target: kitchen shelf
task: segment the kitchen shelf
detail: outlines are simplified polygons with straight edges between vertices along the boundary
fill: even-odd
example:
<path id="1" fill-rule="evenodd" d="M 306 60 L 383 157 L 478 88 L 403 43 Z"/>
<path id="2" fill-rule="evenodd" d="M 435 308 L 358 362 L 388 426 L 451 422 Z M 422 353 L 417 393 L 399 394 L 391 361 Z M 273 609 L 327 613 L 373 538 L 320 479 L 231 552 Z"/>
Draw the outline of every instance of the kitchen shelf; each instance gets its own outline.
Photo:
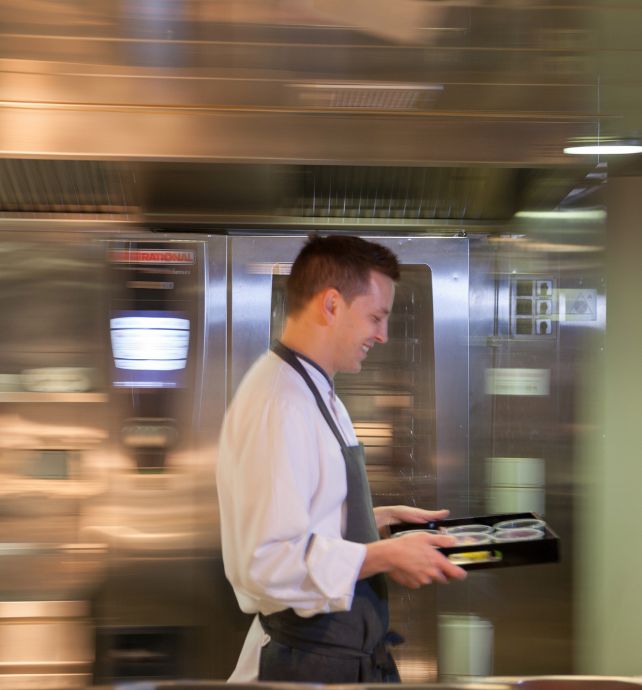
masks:
<path id="1" fill-rule="evenodd" d="M 98 392 L 40 392 L 18 391 L 0 392 L 0 403 L 101 403 L 106 402 L 108 398 L 107 394 Z"/>

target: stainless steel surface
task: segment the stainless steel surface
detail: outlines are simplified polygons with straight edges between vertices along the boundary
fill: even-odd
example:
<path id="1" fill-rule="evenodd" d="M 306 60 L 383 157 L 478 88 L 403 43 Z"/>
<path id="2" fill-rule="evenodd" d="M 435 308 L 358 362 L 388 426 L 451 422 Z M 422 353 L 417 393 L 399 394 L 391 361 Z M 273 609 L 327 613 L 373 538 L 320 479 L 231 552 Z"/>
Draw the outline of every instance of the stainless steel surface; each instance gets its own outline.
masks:
<path id="1" fill-rule="evenodd" d="M 104 545 L 86 543 L 81 536 L 83 516 L 89 504 L 104 488 L 89 466 L 85 457 L 100 447 L 107 437 L 105 412 L 107 399 L 102 378 L 104 349 L 98 306 L 104 292 L 100 246 L 73 232 L 48 235 L 4 232 L 1 238 L 2 325 L 0 366 L 4 375 L 14 377 L 13 391 L 0 391 L 0 468 L 1 478 L 0 522 L 2 537 L 0 552 L 0 686 L 16 688 L 41 687 L 60 688 L 83 687 L 92 682 L 93 624 L 88 598 L 104 572 Z M 59 375 L 61 366 L 94 373 L 89 392 L 65 392 L 64 386 L 79 384 Z M 23 373 L 36 367 L 54 373 L 49 380 L 58 392 L 32 392 L 19 389 L 39 383 Z"/>
<path id="2" fill-rule="evenodd" d="M 84 464 L 84 454 L 100 446 L 107 437 L 102 379 L 95 379 L 96 390 L 87 393 L 0 391 L 0 472 L 2 476 L 0 519 L 2 534 L 0 591 L 5 602 L 39 599 L 83 599 L 101 575 L 100 554 L 79 548 L 83 541 L 80 535 L 82 510 L 102 488 Z M 36 367 L 86 367 L 97 373 L 102 371 L 103 346 L 99 316 L 94 307 L 102 295 L 100 249 L 80 235 L 68 232 L 55 236 L 3 233 L 1 241 L 2 325 L 1 332 L 2 372 L 18 378 L 16 387 L 23 387 L 22 371 Z M 7 548 L 7 543 L 22 544 L 23 548 Z"/>
<path id="3" fill-rule="evenodd" d="M 8 690 L 57 690 L 80 689 L 88 687 L 86 674 L 78 673 L 43 672 L 36 674 L 18 674 L 20 675 L 7 674 L 0 675 L 0 688 Z"/>
<path id="4" fill-rule="evenodd" d="M 510 679 L 506 681 L 481 678 L 479 682 L 463 683 L 458 682 L 448 683 L 415 683 L 403 684 L 410 690 L 418 690 L 422 689 L 429 690 L 509 690 L 514 686 L 510 683 L 516 683 L 517 679 Z M 360 688 L 368 690 L 374 690 L 382 685 L 356 684 L 333 684 L 328 686 L 315 684 L 288 682 L 249 682 L 247 683 L 235 683 L 234 687 L 240 690 L 258 690 L 258 688 L 266 688 L 270 690 L 293 690 L 314 687 L 331 687 L 340 690 L 356 690 Z M 226 686 L 221 682 L 182 680 L 181 681 L 150 683 L 152 689 L 165 690 L 222 690 Z"/>
<path id="5" fill-rule="evenodd" d="M 60 617 L 67 618 L 84 616 L 88 616 L 90 612 L 88 602 L 84 601 L 62 600 L 56 601 L 6 601 L 0 602 L 0 618 L 44 618 L 51 617 L 55 618 Z"/>
<path id="6" fill-rule="evenodd" d="M 110 386 L 112 353 L 106 337 L 112 286 L 105 278 L 108 243 L 128 241 L 152 248 L 175 240 L 171 235 L 120 229 L 115 235 L 104 228 L 96 234 L 5 233 L 5 311 L 17 324 L 2 352 L 2 370 L 11 374 L 46 364 L 93 365 L 101 387 L 86 393 L 31 393 L 13 389 L 0 394 L 3 411 L 3 519 L 7 536 L 1 548 L 3 601 L 10 602 L 92 601 L 90 614 L 81 624 L 97 630 L 97 678 L 110 678 L 106 660 L 113 649 L 127 649 L 127 638 L 151 655 L 169 647 L 180 664 L 163 673 L 204 678 L 224 677 L 232 668 L 247 626 L 223 577 L 217 538 L 213 464 L 219 425 L 226 404 L 247 367 L 266 348 L 278 322 L 278 285 L 304 239 L 300 236 L 178 236 L 177 246 L 197 248 L 200 269 L 188 299 L 194 313 L 193 383 L 165 412 L 184 433 L 184 442 L 168 454 L 165 472 L 137 473 L 131 460 L 144 437 L 132 445 L 126 410 L 141 393 L 123 397 Z M 393 586 L 391 592 L 393 620 L 409 641 L 396 652 L 406 683 L 437 678 L 435 622 L 442 613 L 476 614 L 492 622 L 495 636 L 494 672 L 505 674 L 571 671 L 574 661 L 572 549 L 576 532 L 571 510 L 578 491 L 572 457 L 577 436 L 574 400 L 581 382 L 568 363 L 599 344 L 605 324 L 598 227 L 579 223 L 551 242 L 547 222 L 530 221 L 528 237 L 516 220 L 513 235 L 465 237 L 377 237 L 398 253 L 407 274 L 400 289 L 391 342 L 372 362 L 361 383 L 347 377 L 336 382 L 371 453 L 370 473 L 377 501 L 430 503 L 450 507 L 455 516 L 488 512 L 486 466 L 489 457 L 543 457 L 546 467 L 546 517 L 562 537 L 563 561 L 557 565 L 472 573 L 464 584 L 409 593 Z M 558 320 L 553 337 L 514 337 L 511 292 L 516 278 L 553 280 L 561 293 L 581 287 L 594 290 L 599 302 L 594 320 Z M 549 397 L 491 396 L 485 386 L 486 368 L 536 367 L 552 371 Z M 33 665 L 24 682 L 36 675 L 45 683 L 74 684 L 78 676 L 60 673 L 57 679 Z M 431 334 L 413 324 L 413 318 L 429 319 L 433 311 L 434 365 L 430 360 Z M 53 319 L 43 332 L 27 319 L 32 312 L 38 320 Z M 50 608 L 63 604 L 46 604 L 53 621 L 68 620 Z M 76 256 L 77 274 L 68 274 L 69 256 Z M 392 384 L 383 373 L 388 370 L 401 372 Z M 78 291 L 80 284 L 93 286 L 89 294 Z M 0 379 L 15 388 L 14 378 Z"/>
<path id="7" fill-rule="evenodd" d="M 405 3 L 394 11 L 382 1 L 364 11 L 360 2 L 262 3 L 171 2 L 150 6 L 109 2 L 79 6 L 5 0 L 0 7 L 2 18 L 0 148 L 5 155 L 32 156 L 262 160 L 404 162 L 567 163 L 561 149 L 569 137 L 596 135 L 598 120 L 603 131 L 640 129 L 638 41 L 634 28 L 639 22 L 640 8 L 636 2 L 495 2 Z"/>
<path id="8" fill-rule="evenodd" d="M 93 677 L 100 683 L 148 674 L 164 676 L 221 677 L 232 671 L 233 659 L 224 654 L 227 641 L 240 642 L 233 629 L 243 623 L 224 580 L 216 521 L 216 495 L 213 471 L 218 433 L 225 407 L 227 302 L 227 239 L 222 237 L 136 233 L 110 239 L 108 250 L 152 256 L 152 262 L 112 266 L 106 317 L 120 313 L 168 312 L 189 320 L 190 335 L 186 366 L 175 387 L 112 387 L 110 393 L 111 428 L 105 474 L 106 490 L 93 504 L 85 522 L 85 537 L 108 544 L 107 572 L 93 600 L 96 629 L 96 663 Z M 193 259 L 189 265 L 165 263 L 153 258 L 159 248 L 173 254 L 189 253 Z M 150 281 L 172 284 L 172 291 L 142 289 Z"/>
<path id="9" fill-rule="evenodd" d="M 211 678 L 229 673 L 233 660 L 223 653 L 225 640 L 240 641 L 233 628 L 244 624 L 224 582 L 216 526 L 216 498 L 213 467 L 219 427 L 225 407 L 227 292 L 227 240 L 223 237 L 178 237 L 120 229 L 85 234 L 49 231 L 2 233 L 2 338 L 0 387 L 10 385 L 11 391 L 0 391 L 0 471 L 2 475 L 0 518 L 3 536 L 0 551 L 0 682 L 3 687 L 76 687 L 109 675 L 110 656 L 129 658 L 118 649 L 136 629 L 157 644 L 180 644 L 180 675 Z M 175 283 L 188 282 L 165 308 L 184 309 L 191 321 L 186 387 L 162 394 L 148 388 L 125 390 L 112 386 L 114 372 L 109 323 L 114 310 L 127 305 L 122 299 L 130 284 L 109 266 L 110 247 L 122 246 L 188 248 L 194 252 L 193 279 L 183 277 L 187 270 L 151 265 L 140 267 L 146 285 L 159 271 Z M 150 450 L 164 454 L 163 465 L 150 474 L 137 464 L 139 454 Z M 55 388 L 83 385 L 92 388 L 86 392 L 31 392 L 24 386 Z M 145 290 L 128 304 L 132 309 L 154 308 L 153 295 Z M 92 369 L 91 381 L 71 378 Z M 130 429 L 140 430 L 135 444 Z M 170 416 L 159 420 L 159 411 Z"/>
<path id="10" fill-rule="evenodd" d="M 393 614 L 409 636 L 399 655 L 405 681 L 435 679 L 435 617 L 443 613 L 485 616 L 494 626 L 494 673 L 568 673 L 578 668 L 578 603 L 572 554 L 578 549 L 575 507 L 586 498 L 580 444 L 599 436 L 599 422 L 584 413 L 581 402 L 594 388 L 579 363 L 600 349 L 604 336 L 603 221 L 573 216 L 578 210 L 599 216 L 607 170 L 604 160 L 568 158 L 561 150 L 570 138 L 634 134 L 642 129 L 639 34 L 642 7 L 637 0 L 395 2 L 307 2 L 61 2 L 0 0 L 0 227 L 7 230 L 0 238 L 0 526 L 0 591 L 4 602 L 91 600 L 91 625 L 103 631 L 138 627 L 156 633 L 147 655 L 169 651 L 186 666 L 165 672 L 212 678 L 229 673 L 247 626 L 225 582 L 218 552 L 213 474 L 218 426 L 227 401 L 248 365 L 268 345 L 273 264 L 290 261 L 301 238 L 222 237 L 227 230 L 254 235 L 324 229 L 378 234 L 412 264 L 420 257 L 432 269 L 435 322 L 435 404 L 426 408 L 373 372 L 378 415 L 349 391 L 362 431 L 377 455 L 377 498 L 427 500 L 430 494 L 458 514 L 488 511 L 487 463 L 495 456 L 532 458 L 545 466 L 544 511 L 562 538 L 561 564 L 472 574 L 466 584 L 408 594 L 393 589 Z M 142 227 L 204 232 L 181 237 L 200 246 L 201 276 L 191 298 L 198 315 L 193 387 L 167 414 L 190 440 L 169 454 L 171 472 L 141 475 L 132 470 L 132 453 L 150 438 L 126 430 L 123 415 L 128 403 L 111 389 L 104 246 L 107 240 L 171 241 L 173 236 L 142 231 Z M 595 319 L 576 320 L 551 315 L 549 337 L 515 336 L 513 275 L 554 281 L 556 291 L 596 291 Z M 400 468 L 385 459 L 410 436 L 407 422 L 428 419 L 423 440 L 435 438 L 434 461 L 421 468 L 425 482 L 385 484 Z M 25 368 L 92 367 L 101 378 L 91 391 L 24 391 L 19 376 Z M 549 371 L 548 396 L 493 395 L 486 388 L 487 369 Z M 21 678 L 22 687 L 77 687 L 83 676 L 41 671 Z M 99 640 L 96 657 L 103 662 L 124 638 Z M 639 173 L 639 160 L 625 166 L 610 159 L 608 173 Z M 407 365 L 405 344 L 392 341 L 387 352 Z M 430 388 L 433 374 L 416 366 L 418 386 Z M 532 493 L 513 487 L 504 493 L 511 501 Z M 157 429 L 157 446 L 168 446 L 172 434 Z M 418 237 L 463 232 L 477 239 Z M 144 637 L 136 637 L 129 659 L 146 647 Z M 0 673 L 0 687 L 14 686 L 18 679 Z"/>
<path id="11" fill-rule="evenodd" d="M 403 686 L 409 690 L 516 690 L 523 687 L 545 690 L 582 690 L 586 687 L 590 690 L 627 690 L 638 687 L 642 684 L 642 677 L 614 676 L 578 675 L 580 676 L 513 676 L 481 677 L 473 681 L 453 681 L 446 683 L 407 683 Z M 227 685 L 221 681 L 177 680 L 179 681 L 169 681 L 149 682 L 144 685 L 152 690 L 223 690 Z M 256 690 L 261 687 L 270 690 L 294 690 L 311 687 L 310 684 L 264 682 L 260 683 L 238 683 L 234 685 L 240 690 Z M 381 686 L 364 684 L 336 684 L 332 686 L 338 690 L 355 690 L 359 689 L 372 690 Z M 41 686 L 49 689 L 48 683 Z"/>
<path id="12" fill-rule="evenodd" d="M 302 241 L 302 236 L 172 235 L 99 225 L 90 232 L 16 231 L 3 234 L 3 312 L 15 326 L 3 332 L 1 384 L 12 388 L 0 393 L 2 408 L 3 531 L 1 588 L 4 602 L 91 601 L 90 617 L 78 617 L 67 637 L 97 629 L 97 678 L 109 678 L 104 662 L 116 646 L 121 661 L 127 658 L 127 638 L 136 652 L 172 654 L 181 663 L 162 672 L 168 677 L 222 678 L 231 670 L 249 622 L 240 614 L 223 574 L 218 548 L 213 466 L 219 425 L 226 403 L 246 368 L 269 344 L 275 282 L 283 278 Z M 581 494 L 575 464 L 582 428 L 576 402 L 584 384 L 574 362 L 599 347 L 604 332 L 604 292 L 600 221 L 553 222 L 516 218 L 509 233 L 460 237 L 377 237 L 396 251 L 409 272 L 397 304 L 401 311 L 393 339 L 366 377 L 373 397 L 362 398 L 358 379 L 341 381 L 358 428 L 377 456 L 370 468 L 377 501 L 432 501 L 460 515 L 488 512 L 486 466 L 489 457 L 539 457 L 546 465 L 546 517 L 562 538 L 562 564 L 472 573 L 465 584 L 410 593 L 391 588 L 393 619 L 409 640 L 396 654 L 406 683 L 437 678 L 435 623 L 443 612 L 482 616 L 494 625 L 494 673 L 505 674 L 572 672 L 576 650 L 572 552 L 575 547 L 574 503 Z M 114 287 L 106 280 L 105 250 L 109 242 L 138 242 L 150 247 L 173 241 L 198 248 L 200 273 L 187 300 L 195 311 L 193 384 L 167 413 L 185 433 L 185 444 L 169 453 L 166 472 L 136 473 L 131 454 L 141 444 L 122 432 L 126 409 L 137 396 L 118 396 L 110 384 L 112 356 L 108 339 L 108 303 Z M 553 280 L 560 296 L 581 288 L 595 291 L 596 311 L 572 320 L 560 314 L 550 336 L 515 337 L 514 279 Z M 16 373 L 50 365 L 93 366 L 101 384 L 87 393 L 35 393 L 16 390 Z M 487 368 L 521 368 L 550 370 L 550 394 L 543 398 L 490 395 L 485 386 Z M 434 365 L 424 366 L 425 343 L 418 350 L 407 318 L 420 313 L 428 303 L 434 314 Z M 32 665 L 21 681 L 66 688 L 78 683 L 78 675 Z M 419 403 L 411 386 L 391 384 L 376 368 L 414 372 L 417 387 L 435 390 Z M 409 439 L 435 446 L 414 454 L 401 441 Z M 414 461 L 397 463 L 401 445 Z M 422 426 L 419 433 L 405 434 L 410 423 Z M 40 658 L 49 660 L 52 648 L 41 648 Z M 51 610 L 53 621 L 68 620 Z M 423 266 L 418 278 L 409 267 Z M 430 268 L 431 283 L 421 275 Z"/>
<path id="13" fill-rule="evenodd" d="M 91 683 L 91 667 L 93 655 L 92 623 L 87 601 L 5 601 L 0 604 L 0 687 L 26 688 L 36 679 L 41 679 L 44 687 L 68 688 L 73 687 L 85 687 Z"/>
<path id="14" fill-rule="evenodd" d="M 253 161 L 264 160 L 280 164 L 303 160 L 313 163 L 327 163 L 341 160 L 374 164 L 411 165 L 425 163 L 491 164 L 502 165 L 551 164 L 572 165 L 561 152 L 565 142 L 574 137 L 588 137 L 595 133 L 594 121 L 538 121 L 530 122 L 450 116 L 446 120 L 375 114 L 366 121 L 341 114 L 327 113 L 319 121 L 313 113 L 265 113 L 213 111 L 193 111 L 187 117 L 181 109 L 159 109 L 115 108 L 112 113 L 101 109 L 47 105 L 35 108 L 9 104 L 0 109 L 0 132 L 22 132 L 22 137 L 3 137 L 0 142 L 6 156 L 23 157 L 37 153 L 53 157 L 89 155 L 93 158 L 154 158 L 188 160 Z M 30 132 L 49 130 L 51 135 L 37 143 L 37 151 L 32 148 Z M 115 143 L 113 135 L 95 136 L 118 130 L 129 134 Z M 172 138 L 163 136 L 172 131 Z"/>
<path id="15" fill-rule="evenodd" d="M 622 676 L 579 675 L 577 676 L 506 677 L 488 678 L 489 683 L 506 683 L 514 687 L 535 690 L 623 690 L 642 686 L 642 678 Z"/>
<path id="16" fill-rule="evenodd" d="M 360 3 L 311 3 L 203 2 L 155 4 L 152 21 L 149 6 L 112 2 L 80 7 L 5 0 L 0 6 L 3 27 L 0 72 L 0 210 L 23 223 L 25 215 L 91 214 L 97 218 L 178 227 L 304 227 L 314 223 L 413 232 L 430 225 L 438 232 L 454 221 L 506 223 L 520 204 L 534 209 L 562 203 L 595 164 L 561 154 L 568 138 L 639 129 L 639 54 L 633 28 L 641 13 L 636 3 L 479 2 L 403 3 L 418 19 L 382 4 L 360 13 Z"/>
<path id="17" fill-rule="evenodd" d="M 460 221 L 466 221 L 468 231 L 480 225 L 484 232 L 488 221 L 500 226 L 508 222 L 521 203 L 526 208 L 555 205 L 563 201 L 580 181 L 584 201 L 602 180 L 590 177 L 594 164 L 580 161 L 561 169 L 476 166 L 447 166 L 323 165 L 247 163 L 185 163 L 161 161 L 100 161 L 0 158 L 0 210 L 4 218 L 24 226 L 46 217 L 51 223 L 62 216 L 79 224 L 83 218 L 105 223 L 117 217 L 123 225 L 145 223 L 151 227 L 181 227 L 185 229 L 223 227 L 273 228 L 278 232 L 286 226 L 307 227 L 322 222 L 327 227 L 354 227 L 391 232 L 417 232 L 429 225 L 436 231 L 458 231 Z"/>
<path id="18" fill-rule="evenodd" d="M 575 667 L 579 642 L 573 630 L 578 614 L 573 554 L 578 547 L 577 501 L 583 500 L 577 464 L 582 462 L 578 447 L 585 433 L 591 433 L 595 421 L 580 422 L 579 397 L 584 389 L 577 359 L 589 358 L 603 346 L 605 322 L 604 299 L 604 256 L 599 250 L 600 227 L 579 221 L 561 231 L 555 242 L 574 236 L 570 251 L 558 251 L 555 244 L 546 242 L 547 222 L 532 221 L 525 236 L 479 239 L 471 242 L 470 317 L 470 420 L 471 514 L 493 513 L 489 481 L 489 458 L 538 458 L 545 469 L 545 490 L 542 494 L 545 516 L 561 537 L 561 562 L 557 565 L 472 573 L 464 585 L 465 597 L 449 589 L 441 595 L 441 608 L 457 613 L 474 612 L 492 621 L 495 629 L 494 669 L 503 675 L 567 673 Z M 511 293 L 517 279 L 522 281 L 553 279 L 559 302 L 555 310 L 553 335 L 519 335 L 512 329 L 515 316 L 511 311 Z M 514 373 L 521 368 L 550 371 L 549 395 L 494 395 L 488 390 L 484 374 L 491 367 Z M 578 320 L 562 309 L 562 299 L 578 290 L 594 291 L 598 303 L 592 313 Z M 536 490 L 515 486 L 503 490 L 515 500 L 527 500 Z"/>

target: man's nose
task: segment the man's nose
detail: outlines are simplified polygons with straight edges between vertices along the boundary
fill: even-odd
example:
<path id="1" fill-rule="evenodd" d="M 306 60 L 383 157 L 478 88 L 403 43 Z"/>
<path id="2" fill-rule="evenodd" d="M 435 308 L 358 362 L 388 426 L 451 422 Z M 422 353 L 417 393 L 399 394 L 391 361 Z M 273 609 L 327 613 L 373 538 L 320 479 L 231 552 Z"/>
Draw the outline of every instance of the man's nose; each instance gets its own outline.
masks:
<path id="1" fill-rule="evenodd" d="M 387 320 L 383 320 L 379 325 L 378 331 L 375 337 L 375 340 L 380 343 L 386 343 L 388 339 L 388 324 Z"/>

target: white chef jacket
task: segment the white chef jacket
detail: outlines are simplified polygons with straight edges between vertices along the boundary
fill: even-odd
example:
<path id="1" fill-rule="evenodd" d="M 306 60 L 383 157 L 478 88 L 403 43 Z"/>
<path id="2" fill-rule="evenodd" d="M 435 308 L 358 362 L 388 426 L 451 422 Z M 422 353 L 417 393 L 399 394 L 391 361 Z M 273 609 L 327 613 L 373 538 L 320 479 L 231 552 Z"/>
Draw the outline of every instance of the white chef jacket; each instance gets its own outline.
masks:
<path id="1" fill-rule="evenodd" d="M 233 587 L 240 606 L 244 612 L 270 614 L 291 607 L 302 617 L 350 609 L 359 572 L 365 558 L 366 546 L 344 540 L 347 490 L 345 464 L 339 444 L 320 411 L 312 393 L 303 379 L 292 367 L 272 352 L 267 352 L 251 367 L 238 389 L 224 421 L 220 440 L 217 472 L 223 557 L 226 575 Z M 235 682 L 257 681 L 261 646 L 268 641 L 257 616 L 250 627 L 236 668 L 229 680 Z M 348 445 L 356 445 L 357 441 L 346 409 L 334 393 L 331 383 L 316 367 L 300 358 L 333 415 Z"/>

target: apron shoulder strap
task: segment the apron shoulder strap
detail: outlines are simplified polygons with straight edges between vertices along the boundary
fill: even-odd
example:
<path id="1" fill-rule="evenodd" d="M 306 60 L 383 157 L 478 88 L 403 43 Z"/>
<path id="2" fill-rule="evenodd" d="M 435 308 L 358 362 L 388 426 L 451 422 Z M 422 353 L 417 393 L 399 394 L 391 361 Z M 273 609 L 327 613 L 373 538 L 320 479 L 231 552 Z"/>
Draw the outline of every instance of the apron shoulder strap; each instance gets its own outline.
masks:
<path id="1" fill-rule="evenodd" d="M 313 394 L 317 404 L 325 420 L 329 426 L 343 450 L 348 447 L 335 421 L 327 407 L 318 389 L 307 371 L 296 356 L 295 352 L 278 341 L 275 341 L 271 347 L 272 351 L 284 361 L 295 369 L 301 376 Z"/>

